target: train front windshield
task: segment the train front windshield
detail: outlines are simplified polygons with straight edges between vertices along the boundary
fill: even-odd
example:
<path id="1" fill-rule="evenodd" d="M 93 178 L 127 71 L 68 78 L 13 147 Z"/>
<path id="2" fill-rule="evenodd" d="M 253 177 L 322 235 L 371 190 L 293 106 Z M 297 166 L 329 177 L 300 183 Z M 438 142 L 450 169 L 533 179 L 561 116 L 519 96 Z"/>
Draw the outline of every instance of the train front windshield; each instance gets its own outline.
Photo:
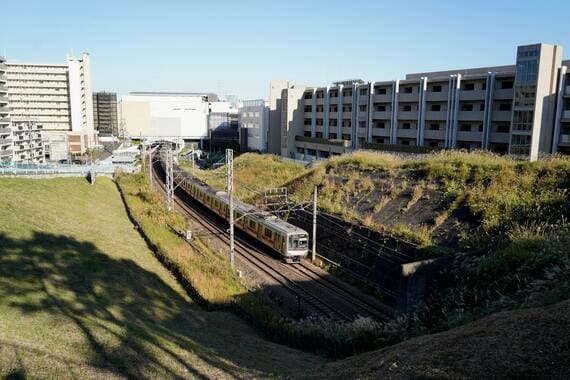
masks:
<path id="1" fill-rule="evenodd" d="M 308 248 L 308 235 L 306 234 L 296 234 L 294 235 L 290 235 L 289 238 L 289 249 L 292 250 L 304 250 Z"/>

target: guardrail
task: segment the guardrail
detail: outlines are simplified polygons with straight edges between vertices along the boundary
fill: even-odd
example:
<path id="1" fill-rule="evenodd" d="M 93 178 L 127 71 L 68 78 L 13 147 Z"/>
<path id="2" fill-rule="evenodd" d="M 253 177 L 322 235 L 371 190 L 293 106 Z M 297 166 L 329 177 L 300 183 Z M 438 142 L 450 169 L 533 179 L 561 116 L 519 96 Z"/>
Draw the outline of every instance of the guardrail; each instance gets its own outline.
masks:
<path id="1" fill-rule="evenodd" d="M 92 172 L 93 172 L 97 175 L 112 175 L 117 171 L 121 171 L 129 173 L 136 173 L 141 169 L 137 166 L 125 165 L 84 165 L 70 166 L 56 166 L 24 165 L 18 166 L 0 165 L 0 176 L 56 176 L 60 175 L 65 176 L 86 176 Z"/>

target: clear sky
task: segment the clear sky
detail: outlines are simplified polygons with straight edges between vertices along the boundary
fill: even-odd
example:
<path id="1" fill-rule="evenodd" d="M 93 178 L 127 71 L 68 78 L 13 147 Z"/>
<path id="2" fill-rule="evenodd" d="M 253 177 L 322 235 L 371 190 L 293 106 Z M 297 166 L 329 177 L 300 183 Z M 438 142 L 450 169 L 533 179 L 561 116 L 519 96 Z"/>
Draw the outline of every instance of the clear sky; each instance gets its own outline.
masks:
<path id="1" fill-rule="evenodd" d="M 63 63 L 67 54 L 91 53 L 93 89 L 113 91 L 123 94 L 133 91 L 210 91 L 222 94 L 237 94 L 243 99 L 266 98 L 270 79 L 287 79 L 296 84 L 325 85 L 335 80 L 358 78 L 366 80 L 388 80 L 400 78 L 407 73 L 468 67 L 513 64 L 517 45 L 539 42 L 562 44 L 568 51 L 563 57 L 570 58 L 570 0 L 439 0 L 425 1 L 295 0 L 230 0 L 226 1 L 158 0 L 95 0 L 89 1 L 27 0 L 3 2 L 0 8 L 0 53 L 11 60 Z"/>

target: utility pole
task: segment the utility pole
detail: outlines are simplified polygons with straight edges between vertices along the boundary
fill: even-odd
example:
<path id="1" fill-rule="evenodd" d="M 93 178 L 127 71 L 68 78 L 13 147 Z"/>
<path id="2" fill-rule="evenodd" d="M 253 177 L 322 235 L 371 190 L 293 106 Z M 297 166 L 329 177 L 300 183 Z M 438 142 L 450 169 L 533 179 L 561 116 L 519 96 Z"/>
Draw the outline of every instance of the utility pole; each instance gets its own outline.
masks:
<path id="1" fill-rule="evenodd" d="M 316 245 L 317 223 L 317 187 L 315 184 L 314 188 L 313 201 L 313 219 L 312 240 L 312 251 L 311 258 L 313 262 L 315 261 L 316 257 Z"/>
<path id="2" fill-rule="evenodd" d="M 226 168 L 227 190 L 229 201 L 229 223 L 230 245 L 230 264 L 233 269 L 234 267 L 234 215 L 233 192 L 234 192 L 233 185 L 233 149 L 226 149 Z"/>
<path id="3" fill-rule="evenodd" d="M 153 185 L 152 170 L 152 149 L 153 148 L 149 149 L 149 154 L 148 152 L 149 160 L 149 174 L 148 172 L 150 185 L 151 189 Z"/>
<path id="4" fill-rule="evenodd" d="M 173 198 L 174 194 L 173 175 L 173 155 L 172 148 L 169 144 L 166 150 L 166 180 L 167 202 L 167 207 L 168 211 L 172 211 Z"/>
<path id="5" fill-rule="evenodd" d="M 192 159 L 192 175 L 194 178 L 195 174 L 195 153 L 193 148 L 191 155 Z"/>

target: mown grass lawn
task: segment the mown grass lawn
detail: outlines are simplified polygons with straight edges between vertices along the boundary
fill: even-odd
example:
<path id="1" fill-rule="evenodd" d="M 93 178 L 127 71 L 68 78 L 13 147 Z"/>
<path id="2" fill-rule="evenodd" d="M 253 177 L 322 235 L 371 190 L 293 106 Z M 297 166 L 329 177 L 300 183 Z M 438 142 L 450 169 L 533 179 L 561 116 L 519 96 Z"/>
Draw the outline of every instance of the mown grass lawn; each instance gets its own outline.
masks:
<path id="1" fill-rule="evenodd" d="M 58 179 L 46 180 L 0 179 L 0 330 L 0 377 L 112 378 L 116 377 L 155 378 L 189 377 L 193 378 L 302 376 L 308 369 L 323 363 L 324 359 L 270 342 L 234 315 L 226 312 L 205 312 L 192 302 L 181 288 L 155 258 L 128 219 L 115 184 L 109 179 L 99 178 L 93 187 L 82 179 Z"/>

